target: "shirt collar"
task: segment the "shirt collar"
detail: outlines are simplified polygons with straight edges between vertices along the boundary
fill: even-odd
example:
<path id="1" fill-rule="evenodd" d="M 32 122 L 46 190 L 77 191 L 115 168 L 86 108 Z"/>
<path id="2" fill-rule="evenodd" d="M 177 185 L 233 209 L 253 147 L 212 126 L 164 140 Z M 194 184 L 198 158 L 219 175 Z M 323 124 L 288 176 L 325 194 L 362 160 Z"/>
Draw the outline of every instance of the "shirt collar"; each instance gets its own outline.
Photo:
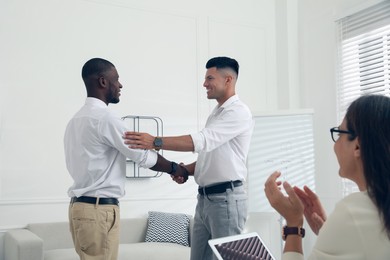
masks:
<path id="1" fill-rule="evenodd" d="M 230 104 L 234 103 L 234 102 L 239 100 L 239 98 L 237 94 L 236 94 L 232 96 L 221 105 L 220 108 L 222 108 L 222 109 L 229 106 Z"/>
<path id="2" fill-rule="evenodd" d="M 91 105 L 101 107 L 107 107 L 107 106 L 102 100 L 92 97 L 87 97 L 85 103 L 87 105 Z"/>

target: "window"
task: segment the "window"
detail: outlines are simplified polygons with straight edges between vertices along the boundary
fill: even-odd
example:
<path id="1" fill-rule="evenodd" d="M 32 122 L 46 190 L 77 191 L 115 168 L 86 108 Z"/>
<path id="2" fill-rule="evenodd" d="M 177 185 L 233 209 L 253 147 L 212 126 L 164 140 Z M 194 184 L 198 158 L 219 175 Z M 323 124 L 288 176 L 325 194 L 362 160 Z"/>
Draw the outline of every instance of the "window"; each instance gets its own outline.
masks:
<path id="1" fill-rule="evenodd" d="M 254 116 L 255 124 L 248 156 L 248 196 L 249 212 L 276 212 L 270 205 L 264 194 L 264 184 L 271 173 L 277 170 L 282 173 L 280 181 L 288 181 L 291 185 L 295 185 L 301 188 L 306 185 L 315 191 L 315 173 L 314 147 L 313 124 L 313 111 L 304 110 L 298 111 L 290 111 L 283 113 L 266 114 Z"/>
<path id="2" fill-rule="evenodd" d="M 338 67 L 337 90 L 338 118 L 340 122 L 344 116 L 347 108 L 351 102 L 360 96 L 366 94 L 375 94 L 390 95 L 390 1 L 384 1 L 337 21 L 338 27 L 338 41 L 339 45 L 338 52 Z M 344 181 L 344 196 L 358 189 L 351 181 Z"/>

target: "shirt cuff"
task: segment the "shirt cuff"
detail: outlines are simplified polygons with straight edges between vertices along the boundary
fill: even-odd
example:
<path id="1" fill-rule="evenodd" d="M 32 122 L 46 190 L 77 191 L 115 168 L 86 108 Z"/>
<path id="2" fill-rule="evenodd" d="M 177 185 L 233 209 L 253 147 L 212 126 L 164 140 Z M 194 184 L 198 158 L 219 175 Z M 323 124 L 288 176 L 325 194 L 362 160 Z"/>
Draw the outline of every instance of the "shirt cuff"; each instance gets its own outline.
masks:
<path id="1" fill-rule="evenodd" d="M 284 252 L 282 256 L 282 260 L 304 260 L 303 254 L 295 252 Z"/>
<path id="2" fill-rule="evenodd" d="M 157 157 L 157 152 L 152 150 L 147 150 L 146 153 L 145 160 L 143 162 L 139 163 L 139 167 L 140 166 L 144 168 L 150 168 L 156 165 L 158 156 Z"/>
<path id="3" fill-rule="evenodd" d="M 198 153 L 199 151 L 203 150 L 204 146 L 205 139 L 203 134 L 200 132 L 198 133 L 192 134 L 190 135 L 192 139 L 194 146 L 194 152 Z"/>

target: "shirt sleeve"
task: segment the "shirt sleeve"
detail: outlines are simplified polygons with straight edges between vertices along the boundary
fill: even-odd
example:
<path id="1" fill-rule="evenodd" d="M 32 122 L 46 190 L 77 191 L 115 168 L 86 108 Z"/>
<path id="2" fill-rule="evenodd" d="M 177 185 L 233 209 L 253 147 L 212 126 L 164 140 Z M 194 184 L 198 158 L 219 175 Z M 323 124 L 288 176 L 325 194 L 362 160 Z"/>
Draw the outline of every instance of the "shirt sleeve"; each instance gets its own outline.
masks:
<path id="1" fill-rule="evenodd" d="M 282 256 L 282 260 L 304 260 L 303 254 L 302 254 L 295 252 L 284 252 Z"/>
<path id="2" fill-rule="evenodd" d="M 156 164 L 157 160 L 157 152 L 152 150 L 134 149 L 129 148 L 124 142 L 123 136 L 124 132 L 129 130 L 126 126 L 123 120 L 118 117 L 114 116 L 109 112 L 101 122 L 99 126 L 99 131 L 100 137 L 104 143 L 116 149 L 121 153 L 127 158 L 137 163 L 140 167 L 147 168 L 151 168 Z"/>
<path id="3" fill-rule="evenodd" d="M 315 244 L 309 257 L 309 259 L 346 260 L 360 260 L 365 259 L 363 251 L 364 251 L 366 246 L 362 242 L 363 240 L 359 231 L 358 225 L 355 220 L 355 216 L 351 213 L 349 205 L 342 200 L 336 204 L 335 210 L 329 216 L 320 231 Z"/>
<path id="4" fill-rule="evenodd" d="M 231 109 L 222 112 L 220 116 L 213 120 L 203 129 L 198 133 L 190 134 L 194 144 L 194 151 L 197 152 L 203 151 L 205 152 L 209 152 L 215 149 L 234 138 L 243 133 L 249 130 L 253 129 L 254 124 L 252 116 L 244 110 L 235 110 Z"/>

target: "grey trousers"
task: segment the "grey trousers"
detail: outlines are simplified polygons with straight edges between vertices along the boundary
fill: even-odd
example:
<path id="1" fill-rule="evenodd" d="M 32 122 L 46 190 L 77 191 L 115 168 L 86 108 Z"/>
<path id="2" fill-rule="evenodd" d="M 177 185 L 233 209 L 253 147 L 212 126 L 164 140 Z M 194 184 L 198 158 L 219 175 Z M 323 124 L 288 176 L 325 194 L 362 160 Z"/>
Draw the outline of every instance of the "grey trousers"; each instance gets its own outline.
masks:
<path id="1" fill-rule="evenodd" d="M 247 216 L 248 201 L 246 192 L 244 186 L 237 187 L 234 187 L 234 190 L 228 189 L 226 192 L 222 193 L 206 195 L 197 195 L 197 203 L 194 221 L 193 233 L 191 239 L 191 260 L 208 260 L 217 259 L 214 255 L 208 243 L 208 240 L 221 237 L 239 234 L 243 231 Z"/>

